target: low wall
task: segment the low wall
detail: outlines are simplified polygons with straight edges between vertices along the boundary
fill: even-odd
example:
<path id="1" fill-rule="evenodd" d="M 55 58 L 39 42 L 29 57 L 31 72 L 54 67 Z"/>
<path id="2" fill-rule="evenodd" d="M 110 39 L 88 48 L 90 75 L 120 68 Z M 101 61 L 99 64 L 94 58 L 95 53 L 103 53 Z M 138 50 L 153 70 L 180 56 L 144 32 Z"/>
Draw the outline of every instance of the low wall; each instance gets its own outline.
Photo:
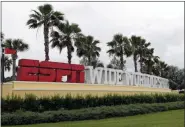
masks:
<path id="1" fill-rule="evenodd" d="M 172 91 L 170 89 L 162 88 L 151 88 L 135 86 L 125 86 L 105 85 L 86 84 L 68 83 L 61 83 L 41 82 L 31 82 L 19 81 L 16 81 L 12 82 L 6 83 L 2 85 L 2 96 L 4 97 L 8 95 L 13 93 L 14 94 L 19 95 L 23 98 L 25 94 L 29 94 L 31 93 L 37 95 L 38 97 L 45 96 L 49 96 L 57 94 L 64 95 L 65 95 L 68 93 L 72 94 L 73 95 L 79 94 L 81 95 L 85 95 L 89 94 L 96 95 L 100 96 L 108 93 L 125 94 L 147 93 L 170 92 Z"/>

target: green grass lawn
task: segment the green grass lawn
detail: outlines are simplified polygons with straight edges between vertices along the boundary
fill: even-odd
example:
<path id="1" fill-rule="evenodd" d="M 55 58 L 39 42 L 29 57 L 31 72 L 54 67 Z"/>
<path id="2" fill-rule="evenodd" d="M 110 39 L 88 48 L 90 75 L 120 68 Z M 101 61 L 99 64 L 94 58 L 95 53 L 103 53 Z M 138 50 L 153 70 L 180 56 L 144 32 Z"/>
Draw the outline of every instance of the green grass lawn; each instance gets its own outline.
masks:
<path id="1" fill-rule="evenodd" d="M 89 120 L 83 121 L 67 122 L 53 123 L 37 124 L 31 125 L 13 126 L 5 126 L 8 127 L 184 127 L 184 110 L 174 110 L 170 111 L 164 112 L 144 115 L 130 116 L 128 117 L 112 118 L 100 120 Z"/>

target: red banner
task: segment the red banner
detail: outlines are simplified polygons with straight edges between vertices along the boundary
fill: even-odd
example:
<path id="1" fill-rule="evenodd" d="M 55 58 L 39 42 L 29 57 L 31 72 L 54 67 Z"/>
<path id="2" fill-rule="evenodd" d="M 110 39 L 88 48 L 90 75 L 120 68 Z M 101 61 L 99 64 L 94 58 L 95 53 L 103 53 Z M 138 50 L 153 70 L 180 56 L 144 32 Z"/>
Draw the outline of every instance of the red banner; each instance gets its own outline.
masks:
<path id="1" fill-rule="evenodd" d="M 16 50 L 8 48 L 5 48 L 5 54 L 15 54 L 16 52 Z"/>

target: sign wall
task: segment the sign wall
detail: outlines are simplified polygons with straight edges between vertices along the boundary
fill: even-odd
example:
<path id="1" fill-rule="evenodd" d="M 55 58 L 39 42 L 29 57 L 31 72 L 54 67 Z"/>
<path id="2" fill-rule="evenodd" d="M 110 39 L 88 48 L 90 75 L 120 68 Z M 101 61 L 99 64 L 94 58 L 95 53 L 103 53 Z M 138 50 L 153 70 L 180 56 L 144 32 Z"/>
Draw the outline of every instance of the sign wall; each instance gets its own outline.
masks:
<path id="1" fill-rule="evenodd" d="M 125 72 L 121 70 L 107 68 L 103 68 L 99 67 L 94 69 L 93 68 L 92 66 L 88 66 L 84 67 L 83 65 L 72 64 L 62 63 L 57 62 L 43 61 L 39 62 L 39 60 L 24 59 L 20 59 L 18 64 L 19 66 L 17 74 L 17 80 L 20 81 L 26 81 L 47 82 L 61 82 L 63 76 L 67 76 L 67 82 L 72 83 L 85 83 L 89 84 L 110 85 L 118 85 L 139 86 L 149 87 L 160 88 L 169 88 L 168 80 L 163 78 L 151 75 L 146 74 L 129 72 Z"/>

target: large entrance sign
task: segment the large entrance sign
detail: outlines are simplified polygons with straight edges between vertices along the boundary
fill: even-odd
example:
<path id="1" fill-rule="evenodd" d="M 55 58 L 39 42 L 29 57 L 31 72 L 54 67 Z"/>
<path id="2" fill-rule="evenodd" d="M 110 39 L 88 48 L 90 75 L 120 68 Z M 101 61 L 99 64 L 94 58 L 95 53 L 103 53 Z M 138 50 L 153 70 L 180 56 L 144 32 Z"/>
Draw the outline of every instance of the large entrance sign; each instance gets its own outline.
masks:
<path id="1" fill-rule="evenodd" d="M 17 81 L 26 81 L 47 82 L 62 82 L 62 80 L 63 76 L 67 76 L 67 82 L 70 83 L 85 83 L 89 84 L 110 85 L 115 85 L 119 86 L 123 85 L 130 86 L 139 86 L 157 88 L 169 88 L 168 80 L 163 78 L 151 75 L 139 73 L 127 72 L 120 70 L 115 69 L 103 68 L 99 67 L 94 69 L 92 66 L 88 66 L 84 67 L 83 65 L 72 64 L 53 62 L 47 61 L 43 61 L 39 62 L 39 60 L 24 59 L 20 59 L 18 64 L 19 66 L 17 74 Z"/>

